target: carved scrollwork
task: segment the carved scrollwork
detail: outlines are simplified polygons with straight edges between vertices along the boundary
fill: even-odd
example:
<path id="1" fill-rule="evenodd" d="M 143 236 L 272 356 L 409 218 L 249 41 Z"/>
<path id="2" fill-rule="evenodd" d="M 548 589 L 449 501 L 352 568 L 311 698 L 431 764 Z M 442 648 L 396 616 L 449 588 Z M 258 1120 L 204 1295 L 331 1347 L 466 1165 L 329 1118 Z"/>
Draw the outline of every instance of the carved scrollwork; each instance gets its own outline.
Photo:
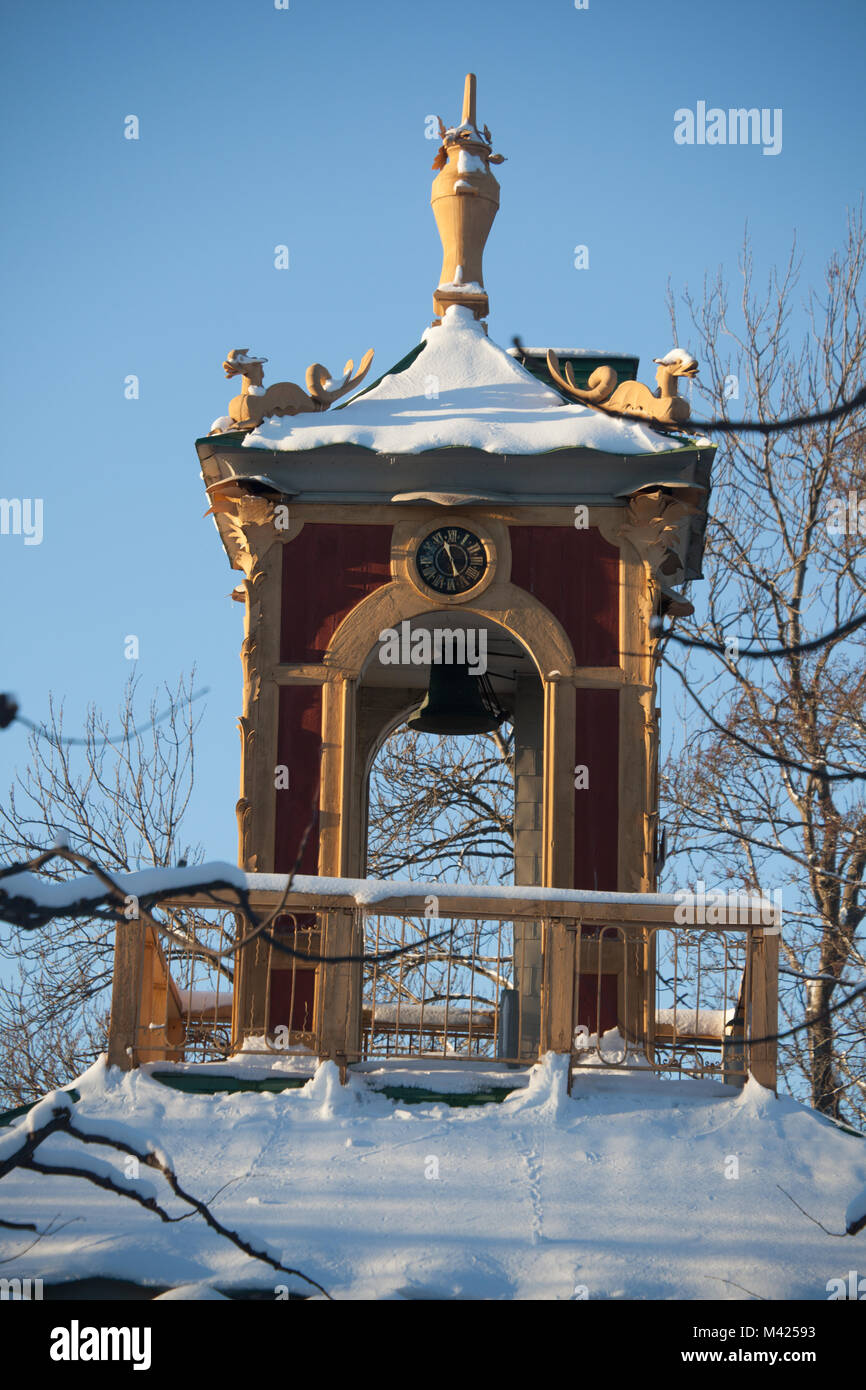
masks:
<path id="1" fill-rule="evenodd" d="M 698 510 L 693 503 L 677 499 L 660 490 L 637 493 L 629 502 L 628 519 L 621 527 L 621 534 L 632 544 L 648 567 L 660 593 L 662 610 L 677 616 L 687 616 L 694 611 L 693 605 L 674 586 L 684 580 L 689 531 L 689 519 Z"/>

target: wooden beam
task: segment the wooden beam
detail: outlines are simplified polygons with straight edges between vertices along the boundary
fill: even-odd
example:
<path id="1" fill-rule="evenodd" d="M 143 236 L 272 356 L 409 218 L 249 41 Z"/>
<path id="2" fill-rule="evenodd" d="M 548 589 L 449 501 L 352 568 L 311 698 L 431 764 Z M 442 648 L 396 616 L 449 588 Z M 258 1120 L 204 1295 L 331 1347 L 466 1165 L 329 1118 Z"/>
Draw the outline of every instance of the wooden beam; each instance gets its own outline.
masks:
<path id="1" fill-rule="evenodd" d="M 750 926 L 747 922 L 691 927 L 676 921 L 677 905 L 652 902 L 595 901 L 575 896 L 567 900 L 547 899 L 543 897 L 474 897 L 451 893 L 445 884 L 439 891 L 437 916 L 491 920 L 535 919 L 572 920 L 578 917 L 587 925 L 610 923 L 641 926 L 664 926 L 683 931 L 719 933 L 745 931 Z M 253 888 L 248 894 L 253 911 L 265 913 L 283 905 L 286 913 L 339 909 L 352 911 L 361 906 L 370 915 L 424 915 L 425 899 L 432 886 L 425 883 L 422 892 L 396 895 L 371 902 L 358 903 L 353 894 L 294 891 L 285 896 L 278 890 Z M 159 906 L 167 908 L 238 908 L 237 899 L 220 889 L 212 896 L 199 893 L 177 894 L 163 900 Z"/>

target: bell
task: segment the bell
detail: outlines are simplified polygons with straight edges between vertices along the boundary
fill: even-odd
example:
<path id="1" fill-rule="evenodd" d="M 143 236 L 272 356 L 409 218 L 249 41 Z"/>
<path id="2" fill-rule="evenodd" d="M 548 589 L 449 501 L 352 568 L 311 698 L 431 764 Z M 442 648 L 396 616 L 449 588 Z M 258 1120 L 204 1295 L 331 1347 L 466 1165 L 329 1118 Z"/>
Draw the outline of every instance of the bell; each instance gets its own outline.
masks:
<path id="1" fill-rule="evenodd" d="M 465 665 L 439 663 L 431 666 L 428 692 L 419 708 L 407 721 L 408 727 L 418 732 L 457 735 L 490 732 L 497 728 L 505 717 L 505 713 L 500 707 L 487 676 L 473 677 Z"/>

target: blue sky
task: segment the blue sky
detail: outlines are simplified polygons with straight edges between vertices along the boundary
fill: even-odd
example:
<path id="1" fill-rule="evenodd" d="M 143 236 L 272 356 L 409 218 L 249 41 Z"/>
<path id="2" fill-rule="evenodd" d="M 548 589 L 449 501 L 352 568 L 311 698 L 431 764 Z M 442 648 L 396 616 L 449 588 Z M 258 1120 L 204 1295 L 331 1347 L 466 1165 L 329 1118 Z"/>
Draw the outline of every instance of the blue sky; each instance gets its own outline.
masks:
<path id="1" fill-rule="evenodd" d="M 492 338 L 639 352 L 643 368 L 670 345 L 665 285 L 697 287 L 721 263 L 733 271 L 747 221 L 761 272 L 786 258 L 795 228 L 804 258 L 803 283 L 817 279 L 864 184 L 862 72 L 866 11 L 861 1 L 735 0 L 723 5 L 611 0 L 476 3 L 463 7 L 294 0 L 282 11 L 270 0 L 47 3 L 4 7 L 2 106 L 4 193 L 2 288 L 6 325 L 1 496 L 44 499 L 43 543 L 0 535 L 4 643 L 0 689 L 14 691 L 28 717 L 43 717 L 49 690 L 65 701 L 68 731 L 76 733 L 90 700 L 112 711 L 130 673 L 123 638 L 138 635 L 143 692 L 196 666 L 199 684 L 211 687 L 200 736 L 197 788 L 186 832 L 213 857 L 235 858 L 241 610 L 228 596 L 236 581 L 208 518 L 193 444 L 234 394 L 219 365 L 228 349 L 243 345 L 270 358 L 267 380 L 299 380 L 311 360 L 336 368 L 373 345 L 375 377 L 405 353 L 428 323 L 441 253 L 428 201 L 435 144 L 424 137 L 427 115 L 458 118 L 464 72 L 478 72 L 478 113 L 508 161 L 497 171 L 503 198 L 485 258 Z M 710 106 L 782 109 L 784 143 L 775 157 L 754 146 L 677 146 L 673 113 L 701 101 Z M 0 789 L 26 754 L 25 732 L 19 725 L 0 735 Z M 289 270 L 274 269 L 274 247 L 289 246 Z M 574 269 L 574 246 L 589 247 L 589 269 Z M 140 139 L 124 139 L 126 116 L 139 117 Z M 139 400 L 124 399 L 124 380 L 139 377 Z"/>

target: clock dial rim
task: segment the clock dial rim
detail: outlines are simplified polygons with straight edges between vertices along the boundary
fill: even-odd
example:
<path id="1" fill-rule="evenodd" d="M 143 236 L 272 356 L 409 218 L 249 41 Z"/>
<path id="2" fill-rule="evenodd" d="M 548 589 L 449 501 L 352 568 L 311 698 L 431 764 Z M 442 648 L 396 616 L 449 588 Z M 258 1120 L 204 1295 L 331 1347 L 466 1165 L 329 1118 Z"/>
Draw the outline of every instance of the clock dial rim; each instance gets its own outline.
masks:
<path id="1" fill-rule="evenodd" d="M 482 596 L 489 587 L 503 578 L 503 557 L 506 561 L 505 574 L 507 579 L 508 535 L 498 521 L 491 525 L 487 517 L 466 513 L 456 507 L 452 510 L 443 508 L 445 515 L 428 512 L 425 518 L 398 524 L 394 539 L 398 549 L 394 567 L 394 576 L 401 584 L 408 585 L 424 602 L 424 608 L 479 607 Z M 451 528 L 467 531 L 481 542 L 487 566 L 475 585 L 464 592 L 437 591 L 425 582 L 418 568 L 417 559 L 419 549 L 429 536 L 440 530 L 446 531 Z"/>
<path id="2" fill-rule="evenodd" d="M 490 564 L 489 546 L 484 537 L 463 524 L 445 523 L 432 528 L 417 542 L 413 559 L 416 574 L 425 591 L 434 593 L 440 598 L 461 598 L 470 594 L 485 580 Z M 454 566 L 454 558 L 450 552 L 450 547 L 462 552 L 463 563 L 458 573 L 449 575 L 442 559 L 445 555 Z M 475 577 L 466 582 L 465 577 L 473 568 L 477 569 Z M 447 585 L 452 577 L 456 582 L 453 588 Z M 440 533 L 443 539 L 436 545 L 435 539 Z"/>

